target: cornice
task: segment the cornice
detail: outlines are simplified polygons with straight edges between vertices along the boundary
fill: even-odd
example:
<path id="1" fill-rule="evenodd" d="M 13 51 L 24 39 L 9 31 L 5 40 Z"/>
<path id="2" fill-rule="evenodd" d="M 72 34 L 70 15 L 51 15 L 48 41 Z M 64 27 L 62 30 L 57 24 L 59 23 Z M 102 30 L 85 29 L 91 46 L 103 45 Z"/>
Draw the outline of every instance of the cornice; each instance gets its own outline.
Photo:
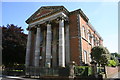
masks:
<path id="1" fill-rule="evenodd" d="M 53 14 L 58 12 L 62 11 L 66 14 L 69 14 L 69 11 L 63 6 L 48 6 L 46 7 L 42 7 L 35 12 L 31 17 L 26 20 L 27 25 L 28 24 L 35 21 L 36 20 L 40 19 Z M 38 17 L 34 18 L 37 13 L 41 10 L 46 9 L 52 9 L 53 7 L 53 9 L 56 8 L 56 9 L 52 11 Z M 57 7 L 58 7 L 58 8 L 57 9 Z"/>
<path id="2" fill-rule="evenodd" d="M 69 15 L 74 14 L 76 13 L 81 15 L 86 22 L 90 21 L 89 20 L 88 18 L 81 9 L 76 9 L 78 10 L 71 11 L 69 14 Z"/>

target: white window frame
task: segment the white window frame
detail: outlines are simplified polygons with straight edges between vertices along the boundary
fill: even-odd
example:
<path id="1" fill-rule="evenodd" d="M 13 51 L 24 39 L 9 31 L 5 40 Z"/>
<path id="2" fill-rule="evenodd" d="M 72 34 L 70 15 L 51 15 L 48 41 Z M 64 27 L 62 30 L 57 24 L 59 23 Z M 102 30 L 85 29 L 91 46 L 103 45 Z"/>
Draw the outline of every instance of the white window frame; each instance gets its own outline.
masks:
<path id="1" fill-rule="evenodd" d="M 86 60 L 88 60 L 87 57 L 88 59 L 87 52 L 85 49 L 83 53 L 84 55 L 84 59 L 85 65 L 88 61 Z"/>
<path id="2" fill-rule="evenodd" d="M 83 34 L 82 33 L 84 39 L 85 37 L 86 39 L 86 33 L 85 26 L 82 26 L 82 30 Z"/>

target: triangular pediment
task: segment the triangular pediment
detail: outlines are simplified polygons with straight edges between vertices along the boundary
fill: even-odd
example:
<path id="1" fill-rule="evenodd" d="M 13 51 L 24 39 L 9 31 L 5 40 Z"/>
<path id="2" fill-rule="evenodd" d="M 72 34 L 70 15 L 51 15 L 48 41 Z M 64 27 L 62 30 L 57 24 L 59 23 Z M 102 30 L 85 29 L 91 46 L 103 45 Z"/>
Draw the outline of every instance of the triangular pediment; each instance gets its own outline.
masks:
<path id="1" fill-rule="evenodd" d="M 26 20 L 26 24 L 27 22 L 28 24 L 35 21 L 45 17 L 49 15 L 51 15 L 58 12 L 62 11 L 67 14 L 68 13 L 69 13 L 67 9 L 63 6 L 44 6 L 42 7 L 35 12 L 31 17 Z"/>

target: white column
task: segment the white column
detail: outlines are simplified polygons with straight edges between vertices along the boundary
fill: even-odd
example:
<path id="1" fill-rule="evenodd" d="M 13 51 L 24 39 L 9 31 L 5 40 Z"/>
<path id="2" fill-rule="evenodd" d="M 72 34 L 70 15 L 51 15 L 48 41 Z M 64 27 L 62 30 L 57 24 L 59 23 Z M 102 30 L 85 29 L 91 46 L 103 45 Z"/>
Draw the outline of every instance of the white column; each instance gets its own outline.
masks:
<path id="1" fill-rule="evenodd" d="M 30 55 L 31 43 L 32 32 L 29 30 L 28 35 L 27 43 L 26 56 L 26 62 L 25 60 L 26 67 L 28 67 L 30 63 Z"/>
<path id="2" fill-rule="evenodd" d="M 51 65 L 51 24 L 47 24 L 47 32 L 46 45 L 46 65 L 49 65 L 46 67 L 50 67 Z"/>
<path id="3" fill-rule="evenodd" d="M 35 53 L 35 67 L 39 67 L 40 54 L 40 38 L 41 30 L 39 26 L 37 29 L 36 40 Z"/>
<path id="4" fill-rule="evenodd" d="M 65 67 L 65 45 L 64 32 L 64 20 L 60 19 L 62 20 L 59 20 L 59 66 L 61 67 Z"/>

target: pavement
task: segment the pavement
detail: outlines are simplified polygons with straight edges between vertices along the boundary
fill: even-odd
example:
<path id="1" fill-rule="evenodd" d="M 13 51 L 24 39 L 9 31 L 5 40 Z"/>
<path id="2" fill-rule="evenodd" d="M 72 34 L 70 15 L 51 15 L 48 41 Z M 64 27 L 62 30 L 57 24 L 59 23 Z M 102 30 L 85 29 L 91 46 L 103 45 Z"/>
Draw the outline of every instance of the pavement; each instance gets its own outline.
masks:
<path id="1" fill-rule="evenodd" d="M 10 76 L 5 76 L 7 77 L 0 78 L 0 80 L 41 80 L 39 79 L 33 79 L 20 77 Z"/>
<path id="2" fill-rule="evenodd" d="M 111 76 L 111 78 L 120 78 L 120 72 L 117 73 Z"/>
<path id="3" fill-rule="evenodd" d="M 20 76 L 3 76 L 3 79 L 2 76 L 0 76 L 0 80 L 41 80 L 39 79 L 33 79 L 27 78 L 23 78 L 23 76 L 18 77 Z M 105 80 L 120 80 L 120 72 L 118 72 L 118 73 L 111 76 L 112 77 Z"/>

